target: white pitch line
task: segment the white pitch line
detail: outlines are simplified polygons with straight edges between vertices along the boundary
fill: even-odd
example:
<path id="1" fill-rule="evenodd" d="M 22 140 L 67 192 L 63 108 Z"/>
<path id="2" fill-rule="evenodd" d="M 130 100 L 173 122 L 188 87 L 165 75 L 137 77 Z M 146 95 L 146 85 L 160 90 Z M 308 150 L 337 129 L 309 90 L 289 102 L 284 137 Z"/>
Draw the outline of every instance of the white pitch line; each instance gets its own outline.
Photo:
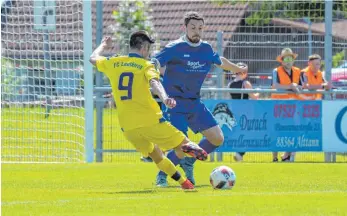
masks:
<path id="1" fill-rule="evenodd" d="M 233 196 L 261 196 L 274 195 L 278 196 L 283 195 L 294 195 L 315 194 L 319 194 L 342 193 L 346 193 L 347 195 L 347 191 L 339 190 L 333 190 L 311 191 L 288 191 L 280 192 L 282 191 L 276 192 L 232 192 L 232 189 L 231 192 L 226 194 L 227 193 L 220 194 L 208 194 L 210 195 L 203 194 L 199 194 L 193 193 L 194 195 L 199 196 L 205 196 L 203 197 L 209 196 L 213 197 L 224 196 L 232 197 Z M 129 197 L 121 197 L 99 198 L 95 198 L 73 199 L 50 200 L 34 201 L 36 200 L 20 201 L 15 201 L 1 202 L 1 206 L 23 205 L 32 204 L 43 204 L 64 203 L 68 203 L 77 201 L 95 201 L 118 200 L 141 200 L 148 199 L 149 196 L 140 197 L 133 196 Z M 168 198 L 172 197 L 170 195 L 166 196 L 162 195 L 161 196 L 155 195 L 150 197 L 150 199 L 162 199 L 163 197 Z M 218 193 L 218 189 L 214 192 Z M 164 191 L 163 189 L 159 191 Z M 171 190 L 167 192 L 172 192 Z"/>

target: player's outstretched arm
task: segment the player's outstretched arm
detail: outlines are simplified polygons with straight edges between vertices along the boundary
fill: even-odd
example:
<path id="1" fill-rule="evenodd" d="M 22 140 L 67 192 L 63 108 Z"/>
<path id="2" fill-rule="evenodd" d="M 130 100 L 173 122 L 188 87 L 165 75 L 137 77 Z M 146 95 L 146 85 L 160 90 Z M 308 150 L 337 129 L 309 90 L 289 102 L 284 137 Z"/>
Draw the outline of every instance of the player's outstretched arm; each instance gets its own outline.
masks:
<path id="1" fill-rule="evenodd" d="M 112 41 L 111 37 L 105 37 L 102 41 L 101 43 L 94 51 L 91 55 L 89 60 L 95 67 L 97 59 L 102 56 L 102 54 L 107 47 L 111 47 L 112 45 Z"/>
<path id="2" fill-rule="evenodd" d="M 216 65 L 219 67 L 223 69 L 224 70 L 226 70 L 231 71 L 235 73 L 240 72 L 246 73 L 248 69 L 248 67 L 240 67 L 235 64 L 231 62 L 227 59 L 224 57 L 220 57 L 222 64 L 220 65 Z"/>
<path id="3" fill-rule="evenodd" d="M 169 98 L 164 88 L 158 79 L 153 78 L 153 79 L 150 80 L 150 84 L 152 91 L 152 93 L 156 94 L 163 102 L 168 108 L 172 108 L 176 106 L 176 102 L 173 98 Z"/>

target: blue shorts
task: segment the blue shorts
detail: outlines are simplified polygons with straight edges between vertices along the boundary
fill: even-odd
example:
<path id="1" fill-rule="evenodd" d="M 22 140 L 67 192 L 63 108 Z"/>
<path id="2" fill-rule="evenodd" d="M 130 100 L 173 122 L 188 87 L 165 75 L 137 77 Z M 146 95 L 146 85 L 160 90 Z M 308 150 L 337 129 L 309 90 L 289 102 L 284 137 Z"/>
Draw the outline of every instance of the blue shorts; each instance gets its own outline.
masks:
<path id="1" fill-rule="evenodd" d="M 211 113 L 201 101 L 200 99 L 191 99 L 175 98 L 177 103 L 176 108 L 164 110 L 164 117 L 170 121 L 173 126 L 187 135 L 188 127 L 195 133 L 201 132 L 217 125 L 218 124 Z"/>

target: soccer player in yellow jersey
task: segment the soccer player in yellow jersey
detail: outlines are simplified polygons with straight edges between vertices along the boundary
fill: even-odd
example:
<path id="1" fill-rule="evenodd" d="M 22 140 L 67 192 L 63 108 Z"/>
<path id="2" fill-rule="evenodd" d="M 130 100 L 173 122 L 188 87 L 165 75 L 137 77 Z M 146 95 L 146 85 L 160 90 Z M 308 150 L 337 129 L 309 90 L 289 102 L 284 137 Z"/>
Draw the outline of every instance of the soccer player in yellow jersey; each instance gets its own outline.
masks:
<path id="1" fill-rule="evenodd" d="M 173 108 L 176 104 L 175 100 L 168 97 L 163 87 L 159 81 L 159 71 L 156 67 L 156 63 L 146 60 L 149 56 L 151 44 L 155 43 L 146 31 L 139 31 L 132 34 L 130 38 L 130 51 L 128 55 L 124 56 L 117 56 L 106 58 L 101 55 L 105 48 L 112 46 L 112 38 L 106 37 L 99 46 L 92 54 L 89 61 L 94 65 L 110 79 L 113 94 L 117 107 L 119 122 L 124 135 L 133 145 L 136 149 L 144 155 L 149 155 L 156 164 L 158 168 L 180 183 L 183 189 L 194 189 L 194 185 L 177 171 L 176 166 L 186 153 L 200 160 L 207 160 L 207 153 L 197 145 L 188 140 L 188 138 L 164 119 L 161 111 L 157 103 L 153 98 L 150 91 L 151 86 L 152 92 L 159 96 L 159 97 L 168 108 Z M 175 149 L 168 153 L 175 158 L 172 162 L 162 153 L 161 149 L 164 150 Z"/>

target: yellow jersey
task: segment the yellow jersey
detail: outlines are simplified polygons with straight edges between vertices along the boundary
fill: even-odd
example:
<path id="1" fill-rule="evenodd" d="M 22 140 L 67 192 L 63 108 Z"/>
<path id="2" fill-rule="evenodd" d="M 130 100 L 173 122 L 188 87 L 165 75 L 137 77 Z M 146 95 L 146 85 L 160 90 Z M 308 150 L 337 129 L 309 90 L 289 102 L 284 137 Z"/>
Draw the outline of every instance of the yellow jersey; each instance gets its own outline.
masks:
<path id="1" fill-rule="evenodd" d="M 150 89 L 149 81 L 154 78 L 159 79 L 160 73 L 152 63 L 144 59 L 139 55 L 130 53 L 129 56 L 101 57 L 96 62 L 97 69 L 105 74 L 109 78 L 118 113 L 119 122 L 123 131 L 128 131 L 134 129 L 153 125 L 159 123 L 163 118 L 161 110 L 159 106 L 152 96 Z"/>

